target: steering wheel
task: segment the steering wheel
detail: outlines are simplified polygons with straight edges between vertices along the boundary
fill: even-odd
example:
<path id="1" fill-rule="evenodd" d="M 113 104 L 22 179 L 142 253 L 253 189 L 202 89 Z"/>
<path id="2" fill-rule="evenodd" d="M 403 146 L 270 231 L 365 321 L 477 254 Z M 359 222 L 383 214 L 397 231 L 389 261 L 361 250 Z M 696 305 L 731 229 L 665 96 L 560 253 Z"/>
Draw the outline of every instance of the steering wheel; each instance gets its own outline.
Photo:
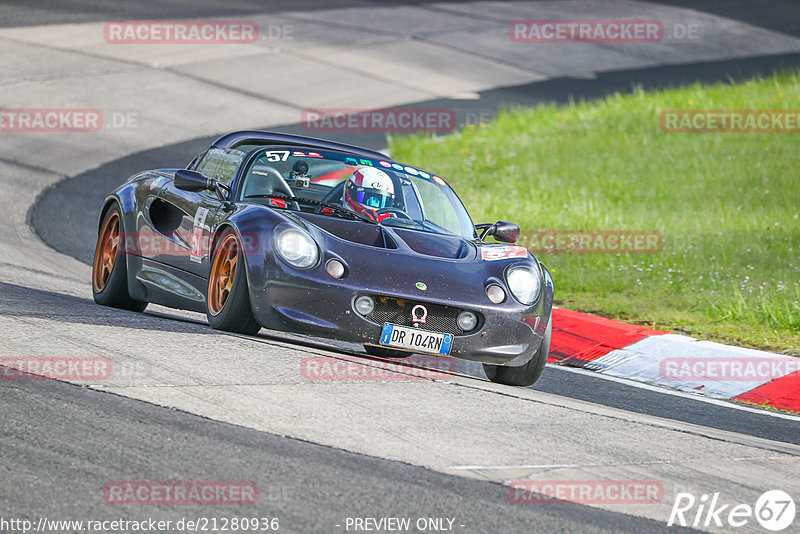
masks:
<path id="1" fill-rule="evenodd" d="M 410 216 L 404 211 L 398 208 L 392 207 L 388 207 L 377 210 L 377 215 L 381 216 L 380 215 L 388 213 L 393 214 L 402 219 L 412 220 Z"/>

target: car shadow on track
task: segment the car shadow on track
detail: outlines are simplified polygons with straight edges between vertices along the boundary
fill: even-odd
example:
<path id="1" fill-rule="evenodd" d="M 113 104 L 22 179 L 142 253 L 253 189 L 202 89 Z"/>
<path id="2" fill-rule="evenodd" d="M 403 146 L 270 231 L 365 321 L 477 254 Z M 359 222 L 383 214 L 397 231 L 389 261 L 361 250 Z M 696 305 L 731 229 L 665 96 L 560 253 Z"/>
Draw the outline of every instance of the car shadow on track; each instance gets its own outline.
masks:
<path id="1" fill-rule="evenodd" d="M 130 328 L 152 331 L 181 332 L 204 334 L 214 333 L 207 327 L 187 321 L 166 321 L 156 315 L 138 313 L 101 306 L 89 299 L 41 289 L 37 289 L 4 282 L 0 282 L 0 315 L 9 317 L 43 319 L 69 323 Z"/>
<path id="2" fill-rule="evenodd" d="M 413 375 L 422 379 L 445 380 L 458 376 L 467 376 L 485 380 L 481 367 L 473 362 L 431 356 L 417 355 L 404 359 L 385 359 L 367 355 L 361 346 L 357 345 L 263 329 L 258 334 L 251 336 L 213 330 L 198 313 L 196 318 L 179 315 L 161 307 L 140 313 L 100 306 L 88 299 L 56 292 L 0 282 L 0 315 L 11 317 L 50 320 L 69 323 L 177 333 L 224 335 L 245 339 L 257 343 L 280 344 L 295 348 L 308 348 L 309 352 L 320 357 L 338 359 L 357 366 L 366 366 L 375 368 L 385 375 L 400 374 Z"/>

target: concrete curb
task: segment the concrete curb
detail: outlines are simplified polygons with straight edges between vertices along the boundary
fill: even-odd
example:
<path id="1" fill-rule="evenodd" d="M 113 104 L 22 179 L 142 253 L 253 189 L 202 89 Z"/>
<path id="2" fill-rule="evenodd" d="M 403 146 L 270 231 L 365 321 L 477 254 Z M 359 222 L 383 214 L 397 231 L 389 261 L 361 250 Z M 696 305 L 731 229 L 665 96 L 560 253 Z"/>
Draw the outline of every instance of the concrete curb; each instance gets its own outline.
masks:
<path id="1" fill-rule="evenodd" d="M 697 340 L 693 338 L 563 309 L 555 309 L 552 345 L 548 363 L 582 368 L 611 376 L 629 379 L 720 399 L 771 407 L 800 413 L 800 358 L 775 354 L 763 351 L 730 346 L 714 342 Z"/>

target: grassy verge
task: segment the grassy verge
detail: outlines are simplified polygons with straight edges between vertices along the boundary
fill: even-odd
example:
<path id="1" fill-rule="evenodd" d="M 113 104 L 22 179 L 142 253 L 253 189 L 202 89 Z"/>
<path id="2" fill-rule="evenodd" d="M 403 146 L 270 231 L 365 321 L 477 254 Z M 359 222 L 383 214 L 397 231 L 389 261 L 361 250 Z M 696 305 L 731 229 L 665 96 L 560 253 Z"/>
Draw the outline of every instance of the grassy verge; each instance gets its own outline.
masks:
<path id="1" fill-rule="evenodd" d="M 664 250 L 648 254 L 538 254 L 554 274 L 558 305 L 698 337 L 800 355 L 800 133 L 664 133 L 658 123 L 663 109 L 775 109 L 800 110 L 800 75 L 784 73 L 735 85 L 694 86 L 660 92 L 637 91 L 592 102 L 505 111 L 489 124 L 470 127 L 449 137 L 416 136 L 391 138 L 392 157 L 440 172 L 458 192 L 477 223 L 511 219 L 525 231 L 546 230 L 594 231 L 617 230 L 650 230 L 664 233 Z"/>

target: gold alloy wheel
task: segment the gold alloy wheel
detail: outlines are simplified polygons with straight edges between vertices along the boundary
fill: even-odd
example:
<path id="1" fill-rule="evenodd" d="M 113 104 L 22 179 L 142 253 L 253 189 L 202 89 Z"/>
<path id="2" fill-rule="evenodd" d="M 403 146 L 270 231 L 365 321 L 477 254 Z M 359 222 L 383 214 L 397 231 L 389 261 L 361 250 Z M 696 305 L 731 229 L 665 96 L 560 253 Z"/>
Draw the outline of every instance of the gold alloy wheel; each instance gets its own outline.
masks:
<path id="1" fill-rule="evenodd" d="M 238 243 L 235 235 L 229 234 L 222 242 L 214 258 L 209 279 L 208 294 L 208 305 L 210 313 L 215 316 L 221 312 L 230 296 L 235 278 L 237 265 L 238 253 Z"/>
<path id="2" fill-rule="evenodd" d="M 96 292 L 102 291 L 108 282 L 114 267 L 118 255 L 120 236 L 120 220 L 118 212 L 113 212 L 106 221 L 100 234 L 96 249 L 93 266 L 93 285 Z"/>

